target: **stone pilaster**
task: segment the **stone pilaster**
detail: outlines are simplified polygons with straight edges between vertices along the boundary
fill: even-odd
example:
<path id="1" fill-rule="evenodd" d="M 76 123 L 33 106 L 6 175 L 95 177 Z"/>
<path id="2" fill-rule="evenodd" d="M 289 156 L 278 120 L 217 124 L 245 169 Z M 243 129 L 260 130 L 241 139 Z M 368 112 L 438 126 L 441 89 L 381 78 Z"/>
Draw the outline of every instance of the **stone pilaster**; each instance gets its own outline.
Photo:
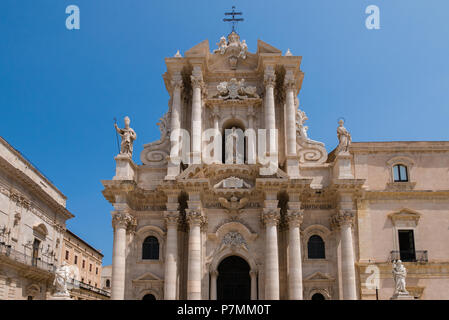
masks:
<path id="1" fill-rule="evenodd" d="M 257 300 L 257 271 L 253 270 L 250 271 L 251 287 L 251 300 Z"/>
<path id="2" fill-rule="evenodd" d="M 213 300 L 217 300 L 217 285 L 218 271 L 216 270 L 214 270 L 210 272 L 210 277 L 211 281 L 210 288 L 211 292 L 210 293 L 210 299 Z"/>
<path id="3" fill-rule="evenodd" d="M 114 211 L 112 214 L 112 223 L 114 230 L 113 252 L 112 267 L 112 283 L 111 300 L 124 300 L 126 267 L 126 238 L 127 230 L 130 225 L 135 225 L 135 218 L 126 212 Z"/>
<path id="4" fill-rule="evenodd" d="M 300 202 L 289 202 L 286 218 L 287 220 L 289 230 L 288 249 L 288 273 L 287 277 L 288 281 L 289 300 L 303 300 L 302 268 L 302 260 L 300 234 L 300 226 L 303 220 L 303 212 L 300 208 Z"/>
<path id="5" fill-rule="evenodd" d="M 266 229 L 266 240 L 265 263 L 265 299 L 270 300 L 279 300 L 280 295 L 279 288 L 279 268 L 278 247 L 277 228 L 280 217 L 280 208 L 277 208 L 278 200 L 265 200 L 265 207 L 263 210 L 261 217 Z"/>

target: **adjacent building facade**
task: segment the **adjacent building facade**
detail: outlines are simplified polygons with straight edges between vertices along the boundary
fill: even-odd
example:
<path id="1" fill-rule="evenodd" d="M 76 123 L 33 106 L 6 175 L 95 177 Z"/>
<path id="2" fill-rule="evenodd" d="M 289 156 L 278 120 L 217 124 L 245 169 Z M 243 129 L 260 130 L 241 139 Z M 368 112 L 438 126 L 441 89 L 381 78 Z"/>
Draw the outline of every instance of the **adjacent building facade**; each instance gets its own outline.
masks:
<path id="1" fill-rule="evenodd" d="M 64 234 L 64 239 L 61 252 L 61 261 L 66 262 L 71 268 L 73 277 L 69 286 L 69 289 L 72 299 L 79 300 L 98 300 L 109 299 L 110 293 L 102 289 L 101 279 L 102 271 L 102 264 L 103 254 L 68 229 L 67 228 Z"/>
<path id="2" fill-rule="evenodd" d="M 323 144 L 308 138 L 305 112 L 300 109 L 298 98 L 304 75 L 300 69 L 301 57 L 285 53 L 259 39 L 256 53 L 248 52 L 245 42 L 234 32 L 221 40 L 212 53 L 206 40 L 181 55 L 165 59 L 167 70 L 163 78 L 170 97 L 168 112 L 160 120 L 161 139 L 145 145 L 138 166 L 132 159 L 132 145 L 135 135 L 127 135 L 129 124 L 119 133 L 123 136 L 122 151 L 116 158 L 117 166 L 113 180 L 103 180 L 105 198 L 113 205 L 112 222 L 114 233 L 111 299 L 377 299 L 389 299 L 393 294 L 392 261 L 401 259 L 408 271 L 406 288 L 417 299 L 449 299 L 449 142 L 351 142 L 351 136 L 341 123 L 337 130 L 339 142 L 337 148 L 328 154 Z M 274 133 L 266 139 L 261 128 Z"/>
<path id="3" fill-rule="evenodd" d="M 64 237 L 66 221 L 74 216 L 66 208 L 66 197 L 40 172 L 19 152 L 0 137 L 0 299 L 10 300 L 35 299 L 46 299 L 51 294 L 55 268 L 60 265 L 61 249 Z"/>

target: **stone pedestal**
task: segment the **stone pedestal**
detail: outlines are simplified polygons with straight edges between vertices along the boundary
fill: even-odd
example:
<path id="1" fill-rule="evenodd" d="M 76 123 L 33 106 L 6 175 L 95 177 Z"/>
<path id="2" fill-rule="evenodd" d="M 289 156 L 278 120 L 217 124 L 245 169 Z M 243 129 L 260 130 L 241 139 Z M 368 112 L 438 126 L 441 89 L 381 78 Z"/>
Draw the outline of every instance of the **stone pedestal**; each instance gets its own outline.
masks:
<path id="1" fill-rule="evenodd" d="M 299 160 L 297 156 L 287 156 L 286 165 L 286 170 L 289 177 L 293 179 L 298 178 L 300 177 L 299 166 Z"/>
<path id="2" fill-rule="evenodd" d="M 53 294 L 55 295 L 51 295 L 48 299 L 49 300 L 73 300 L 70 296 L 69 294 Z"/>
<path id="3" fill-rule="evenodd" d="M 334 176 L 338 179 L 354 179 L 354 177 L 352 171 L 351 160 L 351 156 L 349 152 L 340 152 L 336 157 L 334 169 Z"/>
<path id="4" fill-rule="evenodd" d="M 414 300 L 414 297 L 408 294 L 395 294 L 389 299 L 392 300 Z"/>
<path id="5" fill-rule="evenodd" d="M 135 180 L 137 167 L 135 163 L 132 160 L 131 156 L 124 154 L 119 154 L 114 158 L 116 161 L 116 174 L 113 178 L 113 180 Z"/>

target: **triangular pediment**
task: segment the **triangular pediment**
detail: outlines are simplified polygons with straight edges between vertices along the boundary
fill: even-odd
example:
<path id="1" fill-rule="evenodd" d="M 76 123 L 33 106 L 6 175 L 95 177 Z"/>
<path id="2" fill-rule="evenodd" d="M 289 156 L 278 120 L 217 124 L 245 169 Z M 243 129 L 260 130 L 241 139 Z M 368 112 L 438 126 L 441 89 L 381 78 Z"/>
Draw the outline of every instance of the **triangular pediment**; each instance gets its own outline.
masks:
<path id="1" fill-rule="evenodd" d="M 304 281 L 332 281 L 335 279 L 330 276 L 326 274 L 320 272 L 316 272 L 312 274 L 311 275 L 304 279 Z"/>
<path id="2" fill-rule="evenodd" d="M 395 212 L 389 214 L 388 217 L 394 222 L 398 221 L 399 220 L 411 220 L 417 222 L 418 222 L 421 216 L 421 214 L 413 210 L 407 208 L 403 208 Z"/>
<path id="3" fill-rule="evenodd" d="M 207 55 L 209 52 L 209 41 L 206 39 L 185 52 L 185 57 L 198 56 L 207 56 Z"/>
<path id="4" fill-rule="evenodd" d="M 161 281 L 162 279 L 154 274 L 150 272 L 146 272 L 146 273 L 142 275 L 136 279 L 132 280 L 135 281 Z"/>
<path id="5" fill-rule="evenodd" d="M 282 55 L 282 51 L 267 43 L 261 40 L 258 40 L 258 44 L 257 42 L 258 48 L 257 52 L 258 54 L 263 53 L 270 53 Z"/>

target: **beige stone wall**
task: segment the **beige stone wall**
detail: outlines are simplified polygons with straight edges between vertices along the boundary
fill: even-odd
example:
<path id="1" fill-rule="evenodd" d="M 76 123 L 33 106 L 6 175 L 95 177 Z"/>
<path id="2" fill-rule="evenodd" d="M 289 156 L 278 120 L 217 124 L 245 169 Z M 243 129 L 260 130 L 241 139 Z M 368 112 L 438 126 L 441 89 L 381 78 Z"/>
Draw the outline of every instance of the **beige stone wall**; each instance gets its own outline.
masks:
<path id="1" fill-rule="evenodd" d="M 102 262 L 103 256 L 99 251 L 94 249 L 79 238 L 69 231 L 66 231 L 61 252 L 61 261 L 64 261 L 68 264 L 78 268 L 79 274 L 77 280 L 96 288 L 101 288 L 101 284 Z M 66 257 L 68 251 L 68 260 Z"/>

